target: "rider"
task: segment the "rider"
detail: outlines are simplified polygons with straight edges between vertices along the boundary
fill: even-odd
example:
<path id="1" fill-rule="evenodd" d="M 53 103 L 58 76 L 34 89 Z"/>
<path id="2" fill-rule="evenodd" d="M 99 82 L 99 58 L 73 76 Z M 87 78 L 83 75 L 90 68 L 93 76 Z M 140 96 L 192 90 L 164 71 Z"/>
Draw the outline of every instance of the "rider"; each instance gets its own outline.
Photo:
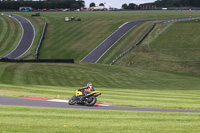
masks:
<path id="1" fill-rule="evenodd" d="M 82 88 L 78 90 L 81 91 L 83 90 L 84 93 L 86 95 L 89 93 L 91 93 L 91 91 L 95 91 L 93 87 L 92 88 L 92 83 L 89 82 L 86 87 L 82 87 Z M 88 90 L 84 91 L 86 88 Z"/>

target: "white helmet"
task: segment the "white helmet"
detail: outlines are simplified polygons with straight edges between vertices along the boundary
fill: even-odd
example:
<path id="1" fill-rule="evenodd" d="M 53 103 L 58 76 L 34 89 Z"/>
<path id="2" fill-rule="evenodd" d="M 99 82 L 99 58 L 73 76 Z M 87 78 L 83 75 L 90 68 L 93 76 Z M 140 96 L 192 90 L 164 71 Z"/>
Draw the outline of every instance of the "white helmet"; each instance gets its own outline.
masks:
<path id="1" fill-rule="evenodd" d="M 92 83 L 89 82 L 87 85 L 87 87 L 92 87 Z"/>

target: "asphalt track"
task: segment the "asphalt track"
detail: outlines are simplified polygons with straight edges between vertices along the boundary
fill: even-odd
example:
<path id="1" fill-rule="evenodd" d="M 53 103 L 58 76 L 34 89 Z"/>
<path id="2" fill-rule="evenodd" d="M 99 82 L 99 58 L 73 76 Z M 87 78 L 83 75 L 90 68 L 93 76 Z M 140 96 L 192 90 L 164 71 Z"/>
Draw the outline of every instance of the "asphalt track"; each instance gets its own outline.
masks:
<path id="1" fill-rule="evenodd" d="M 142 20 L 132 21 L 127 23 L 123 25 L 117 30 L 112 34 L 105 40 L 100 44 L 92 51 L 85 57 L 81 60 L 81 62 L 96 63 L 97 63 L 102 56 L 118 41 L 127 33 L 134 27 L 138 25 L 139 24 L 146 22 L 154 21 L 158 21 L 162 19 L 153 19 L 151 20 Z"/>
<path id="2" fill-rule="evenodd" d="M 117 30 L 113 33 L 105 40 L 94 49 L 86 56 L 81 60 L 81 62 L 96 63 L 100 60 L 103 55 L 116 43 L 134 27 L 138 25 L 139 24 L 146 22 L 157 21 L 166 20 L 164 21 L 157 24 L 160 24 L 175 21 L 189 20 L 194 19 L 200 19 L 200 17 L 194 17 L 192 18 L 185 18 L 173 19 L 169 19 L 166 21 L 167 19 L 159 19 L 145 20 L 141 20 L 133 21 L 126 23 L 123 25 Z"/>
<path id="3" fill-rule="evenodd" d="M 6 97 L 0 96 L 0 105 L 17 106 L 24 106 L 39 107 L 56 108 L 68 108 L 79 109 L 89 109 L 106 110 L 118 110 L 135 111 L 148 111 L 165 112 L 175 112 L 196 113 L 200 113 L 200 110 L 182 110 L 164 109 L 160 109 L 142 108 L 137 108 L 125 107 L 107 106 L 89 106 L 71 105 L 66 104 L 68 103 L 56 102 L 44 101 L 40 100 L 22 99 L 18 98 Z"/>
<path id="4" fill-rule="evenodd" d="M 15 49 L 5 56 L 3 57 L 6 58 L 11 59 L 15 59 L 19 57 L 29 50 L 32 45 L 32 44 L 34 40 L 35 34 L 35 30 L 33 26 L 29 20 L 21 16 L 16 15 L 12 14 L 13 15 L 9 14 L 5 14 L 3 15 L 7 15 L 14 18 L 20 23 L 23 30 L 23 33 L 20 41 Z"/>
<path id="5" fill-rule="evenodd" d="M 65 103 L 55 102 L 44 101 L 36 100 L 25 99 L 6 97 L 0 96 L 0 105 L 19 106 L 27 106 L 38 107 L 59 108 L 65 108 L 86 109 L 90 109 L 111 110 L 118 110 L 139 111 L 147 111 L 168 112 L 185 112 L 196 113 L 200 113 L 200 110 L 182 110 L 164 109 L 160 109 L 140 108 L 120 107 L 110 106 L 94 106 L 90 107 L 86 106 L 80 106 L 76 105 L 72 106 Z M 125 24 L 112 34 L 104 41 L 90 53 L 83 59 L 82 58 L 81 62 L 85 62 L 96 63 L 112 46 L 134 27 L 139 24 L 146 22 L 155 21 L 160 21 L 158 20 L 137 20 L 139 21 L 135 21 L 129 22 Z M 30 21 L 25 18 L 22 17 L 17 15 L 12 15 L 13 18 L 17 19 L 20 23 L 23 29 L 23 34 L 20 41 L 18 45 L 12 52 L 5 56 L 7 58 L 11 59 L 15 59 L 17 58 L 26 52 L 31 46 L 33 42 L 35 36 L 35 32 L 34 28 L 30 22 Z M 9 14 L 4 14 L 7 15 L 11 15 Z"/>

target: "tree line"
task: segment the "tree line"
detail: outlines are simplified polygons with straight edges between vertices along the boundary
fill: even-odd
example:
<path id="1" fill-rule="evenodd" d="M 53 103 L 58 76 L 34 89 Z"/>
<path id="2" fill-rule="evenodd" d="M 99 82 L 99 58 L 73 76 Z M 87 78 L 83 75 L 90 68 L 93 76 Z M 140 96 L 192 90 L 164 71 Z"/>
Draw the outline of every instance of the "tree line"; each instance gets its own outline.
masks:
<path id="1" fill-rule="evenodd" d="M 131 10 L 135 10 L 137 5 L 133 3 L 128 4 L 130 5 L 126 4 L 124 4 L 122 5 L 122 9 Z"/>
<path id="2" fill-rule="evenodd" d="M 200 7 L 200 0 L 158 0 L 153 3 L 153 4 L 158 6 L 159 7 Z"/>
<path id="3" fill-rule="evenodd" d="M 93 1 L 92 3 L 90 3 L 89 7 L 96 7 L 96 5 Z M 102 3 L 100 3 L 99 6 L 104 6 L 104 4 Z"/>
<path id="4" fill-rule="evenodd" d="M 19 10 L 19 7 L 31 7 L 37 9 L 45 9 L 43 8 L 51 9 L 62 8 L 79 9 L 82 7 L 84 7 L 85 2 L 81 0 L 53 0 L 50 0 L 46 1 L 0 1 L 0 9 L 6 9 Z"/>
<path id="5" fill-rule="evenodd" d="M 134 10 L 139 9 L 145 7 L 149 8 L 149 6 L 164 7 L 200 7 L 200 0 L 158 0 L 152 3 L 146 3 L 139 5 L 137 5 L 133 3 L 127 4 L 123 4 L 122 7 L 123 9 L 130 10 Z"/>

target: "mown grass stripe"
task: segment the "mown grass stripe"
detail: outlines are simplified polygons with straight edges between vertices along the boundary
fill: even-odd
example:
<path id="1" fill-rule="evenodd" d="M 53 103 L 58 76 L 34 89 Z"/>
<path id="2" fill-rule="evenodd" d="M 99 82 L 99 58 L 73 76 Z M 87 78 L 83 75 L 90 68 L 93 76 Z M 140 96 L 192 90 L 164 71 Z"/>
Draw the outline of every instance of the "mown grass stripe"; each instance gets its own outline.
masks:
<path id="1" fill-rule="evenodd" d="M 141 24 L 135 27 L 120 40 L 106 53 L 102 59 L 100 59 L 100 63 L 105 63 L 109 64 L 113 60 L 122 53 L 134 45 L 137 41 L 141 39 L 141 38 L 151 25 L 151 22 L 150 24 L 148 23 L 143 23 L 145 24 Z"/>
<path id="2" fill-rule="evenodd" d="M 15 107 L 1 106 L 0 115 L 1 120 L 0 123 L 3 131 L 8 132 L 31 132 L 66 132 L 66 130 L 69 132 L 94 132 L 94 126 L 96 131 L 109 132 L 113 133 L 122 132 L 183 132 L 197 132 L 200 130 L 199 123 L 199 113 L 182 113 L 150 112 L 128 111 L 117 111 L 93 110 L 88 110 L 66 109 L 58 109 L 44 108 L 22 107 Z M 82 125 L 82 123 L 94 123 L 93 126 L 89 125 Z"/>
<path id="3" fill-rule="evenodd" d="M 2 20 L 3 29 L 2 31 L 3 35 L 2 33 L 0 37 L 0 41 L 1 47 L 5 46 L 3 45 L 5 38 L 8 38 L 5 36 L 9 34 L 6 32 L 10 31 L 7 29 L 9 29 L 9 25 L 7 24 L 9 24 L 6 18 L 4 17 Z"/>
<path id="4" fill-rule="evenodd" d="M 1 36 L 0 39 L 0 43 L 2 41 L 5 36 L 5 34 L 8 28 L 8 24 L 10 24 L 6 21 L 8 20 L 3 16 L 4 17 L 0 17 L 2 22 L 2 27 L 1 25 L 2 31 L 0 32 L 5 33 L 0 35 Z"/>
<path id="5" fill-rule="evenodd" d="M 7 17 L 8 16 L 2 17 L 5 18 L 3 24 L 2 23 L 3 27 L 2 32 L 3 35 L 0 35 L 0 45 L 1 49 L 0 56 L 5 56 L 7 52 L 8 53 L 11 52 L 17 45 L 21 37 L 21 31 L 20 27 L 21 28 L 19 24 L 15 19 Z"/>
<path id="6" fill-rule="evenodd" d="M 6 40 L 2 43 L 4 43 L 4 45 L 3 49 L 7 50 L 7 49 L 11 49 L 13 45 L 11 44 L 14 42 L 15 36 L 16 35 L 15 32 L 15 27 L 16 23 L 13 23 L 15 22 L 11 19 L 9 19 L 8 22 L 10 26 L 9 25 L 8 31 L 9 31 L 7 35 L 7 38 L 3 40 Z M 10 51 L 6 51 L 8 52 Z"/>
<path id="7" fill-rule="evenodd" d="M 3 23 L 3 17 L 0 17 L 0 26 L 1 24 L 0 29 L 0 39 L 2 34 L 3 30 L 3 26 L 4 28 Z"/>

